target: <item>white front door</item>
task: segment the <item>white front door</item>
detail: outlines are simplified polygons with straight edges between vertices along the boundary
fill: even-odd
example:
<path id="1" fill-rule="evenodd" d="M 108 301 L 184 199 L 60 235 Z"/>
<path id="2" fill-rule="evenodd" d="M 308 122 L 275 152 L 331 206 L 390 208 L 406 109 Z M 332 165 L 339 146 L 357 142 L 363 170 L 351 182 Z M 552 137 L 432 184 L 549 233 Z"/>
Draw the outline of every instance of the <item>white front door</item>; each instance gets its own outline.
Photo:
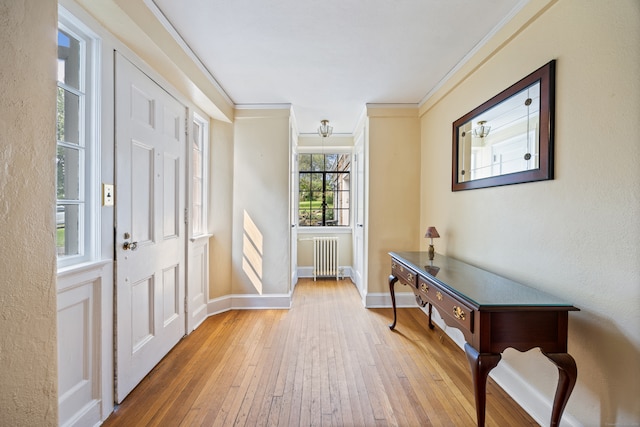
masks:
<path id="1" fill-rule="evenodd" d="M 185 107 L 122 56 L 116 53 L 116 81 L 115 90 L 116 112 L 116 321 L 116 399 L 119 403 L 185 334 L 184 300 L 185 296 L 185 225 L 184 221 L 185 195 Z"/>

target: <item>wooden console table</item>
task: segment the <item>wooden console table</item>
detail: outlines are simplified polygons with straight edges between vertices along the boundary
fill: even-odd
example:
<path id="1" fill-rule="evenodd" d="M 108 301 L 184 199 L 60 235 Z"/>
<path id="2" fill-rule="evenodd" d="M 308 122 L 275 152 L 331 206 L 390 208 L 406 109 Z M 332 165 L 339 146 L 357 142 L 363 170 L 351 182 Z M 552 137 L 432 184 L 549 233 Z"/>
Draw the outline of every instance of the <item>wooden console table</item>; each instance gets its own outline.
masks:
<path id="1" fill-rule="evenodd" d="M 397 322 L 394 284 L 398 282 L 410 286 L 419 305 L 424 307 L 428 304 L 429 326 L 433 330 L 431 315 L 434 306 L 447 325 L 462 330 L 466 341 L 465 350 L 471 369 L 474 388 L 478 426 L 484 426 L 486 401 L 486 382 L 488 374 L 499 362 L 503 351 L 510 347 L 523 352 L 539 346 L 544 355 L 558 367 L 559 377 L 551 415 L 551 426 L 558 426 L 565 407 L 576 381 L 577 371 L 575 361 L 567 352 L 568 312 L 579 309 L 553 296 L 451 258 L 436 254 L 434 260 L 430 261 L 426 252 L 391 252 L 391 274 L 388 279 L 393 308 L 393 322 L 389 327 L 393 330 Z"/>

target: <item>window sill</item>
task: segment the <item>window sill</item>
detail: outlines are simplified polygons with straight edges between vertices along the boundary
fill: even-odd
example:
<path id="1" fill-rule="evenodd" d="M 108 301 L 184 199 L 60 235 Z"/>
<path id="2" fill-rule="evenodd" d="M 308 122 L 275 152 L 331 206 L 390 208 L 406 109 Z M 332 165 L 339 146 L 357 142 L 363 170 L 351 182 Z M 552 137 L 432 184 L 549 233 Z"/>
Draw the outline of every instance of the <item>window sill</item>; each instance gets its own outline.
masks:
<path id="1" fill-rule="evenodd" d="M 201 235 L 200 235 L 192 237 L 189 239 L 191 243 L 195 243 L 200 241 L 203 240 L 207 240 L 213 236 L 213 234 L 203 234 Z"/>
<path id="2" fill-rule="evenodd" d="M 57 278 L 62 278 L 66 276 L 83 272 L 103 267 L 113 262 L 112 260 L 108 259 L 106 260 L 92 261 L 80 263 L 63 267 L 58 268 L 57 273 Z"/>
<path id="3" fill-rule="evenodd" d="M 328 234 L 350 234 L 354 231 L 351 226 L 343 227 L 345 226 L 335 227 L 328 226 L 322 227 L 318 226 L 314 227 L 310 227 L 300 226 L 298 229 L 298 234 L 311 234 L 315 235 Z"/>

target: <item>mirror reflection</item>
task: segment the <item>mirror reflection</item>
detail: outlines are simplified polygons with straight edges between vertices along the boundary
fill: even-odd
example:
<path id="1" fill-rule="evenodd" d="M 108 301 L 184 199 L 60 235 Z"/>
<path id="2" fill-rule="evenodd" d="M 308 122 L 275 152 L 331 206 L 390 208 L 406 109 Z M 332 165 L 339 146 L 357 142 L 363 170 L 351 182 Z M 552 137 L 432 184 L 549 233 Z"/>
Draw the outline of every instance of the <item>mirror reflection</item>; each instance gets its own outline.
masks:
<path id="1" fill-rule="evenodd" d="M 452 191 L 473 189 L 553 179 L 553 145 L 555 90 L 555 59 L 511 86 L 454 122 L 453 128 Z"/>
<path id="2" fill-rule="evenodd" d="M 536 82 L 508 99 L 458 127 L 459 158 L 458 173 L 458 182 L 485 178 L 539 168 L 539 163 L 540 83 Z"/>

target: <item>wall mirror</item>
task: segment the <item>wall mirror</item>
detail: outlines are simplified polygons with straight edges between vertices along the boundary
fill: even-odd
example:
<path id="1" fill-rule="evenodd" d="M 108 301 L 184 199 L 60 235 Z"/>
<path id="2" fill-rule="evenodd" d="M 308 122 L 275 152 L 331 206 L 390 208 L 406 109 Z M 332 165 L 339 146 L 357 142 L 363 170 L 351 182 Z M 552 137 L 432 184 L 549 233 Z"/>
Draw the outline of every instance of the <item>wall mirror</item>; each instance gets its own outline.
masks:
<path id="1" fill-rule="evenodd" d="M 457 120 L 453 124 L 452 191 L 456 191 L 512 184 L 553 179 L 553 148 L 555 89 L 555 59 L 529 75 Z"/>

